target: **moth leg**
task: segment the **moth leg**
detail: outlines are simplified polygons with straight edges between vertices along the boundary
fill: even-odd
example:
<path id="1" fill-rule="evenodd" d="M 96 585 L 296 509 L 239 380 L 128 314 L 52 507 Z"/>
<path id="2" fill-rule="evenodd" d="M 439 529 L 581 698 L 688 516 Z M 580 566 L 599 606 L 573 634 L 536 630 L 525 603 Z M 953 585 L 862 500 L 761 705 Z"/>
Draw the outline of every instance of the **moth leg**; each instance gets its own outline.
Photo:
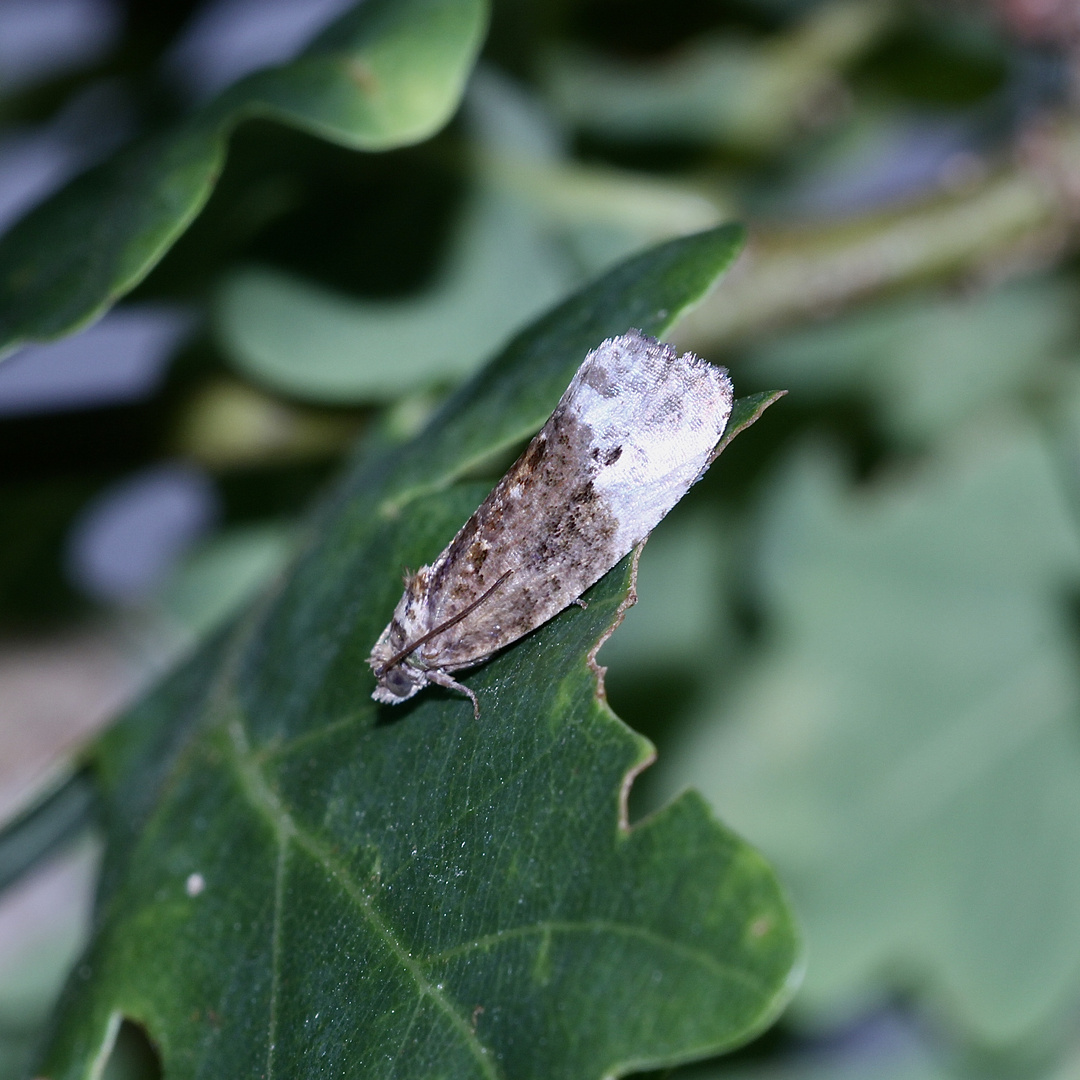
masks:
<path id="1" fill-rule="evenodd" d="M 480 712 L 477 697 L 470 689 L 454 680 L 448 673 L 436 668 L 425 671 L 425 675 L 429 681 L 441 687 L 459 692 L 468 697 L 472 702 L 475 719 L 479 720 Z"/>
<path id="2" fill-rule="evenodd" d="M 588 606 L 588 603 L 579 597 L 570 602 L 580 607 L 582 610 L 586 610 Z"/>

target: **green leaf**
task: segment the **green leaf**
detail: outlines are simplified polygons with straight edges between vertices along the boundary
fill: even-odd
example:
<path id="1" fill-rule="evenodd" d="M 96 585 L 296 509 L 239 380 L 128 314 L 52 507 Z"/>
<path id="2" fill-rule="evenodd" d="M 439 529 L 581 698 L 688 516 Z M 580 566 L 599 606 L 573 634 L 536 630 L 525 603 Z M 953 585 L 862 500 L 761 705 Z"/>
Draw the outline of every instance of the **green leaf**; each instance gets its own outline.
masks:
<path id="1" fill-rule="evenodd" d="M 486 6 L 482 0 L 368 0 L 346 13 L 293 62 L 256 73 L 236 84 L 177 129 L 136 143 L 106 163 L 81 176 L 24 218 L 0 240 L 0 352 L 23 342 L 57 337 L 87 324 L 144 278 L 204 206 L 222 169 L 230 132 L 242 120 L 253 117 L 272 118 L 352 148 L 377 151 L 417 142 L 437 130 L 455 110 L 482 37 Z"/>
<path id="2" fill-rule="evenodd" d="M 1043 1034 L 1064 1018 L 1070 1029 L 1080 984 L 1080 867 L 1074 855 L 1080 842 L 1080 688 L 1068 608 L 1080 574 L 1080 543 L 1058 470 L 1033 424 L 1000 416 L 919 474 L 895 478 L 869 493 L 850 493 L 834 459 L 808 447 L 791 462 L 769 499 L 762 526 L 759 585 L 767 600 L 769 635 L 754 663 L 744 663 L 737 683 L 716 681 L 709 706 L 661 759 L 657 786 L 666 792 L 697 784 L 725 817 L 776 860 L 806 928 L 809 969 L 797 1003 L 803 1022 L 828 1025 L 860 1013 L 892 991 L 915 989 L 971 1036 L 995 1045 Z"/>
<path id="3" fill-rule="evenodd" d="M 736 400 L 722 438 L 713 454 L 713 460 L 720 455 L 735 437 L 758 420 L 768 408 L 785 395 L 788 391 L 764 391 Z"/>
<path id="4" fill-rule="evenodd" d="M 96 760 L 108 816 L 108 846 L 94 942 L 68 986 L 42 1073 L 57 1079 L 94 1076 L 121 1015 L 142 1023 L 160 1050 L 169 1080 L 198 1075 L 598 1078 L 711 1053 L 742 1041 L 773 1019 L 790 993 L 797 950 L 789 914 L 772 873 L 756 853 L 714 821 L 700 797 L 690 792 L 631 829 L 624 818 L 629 780 L 651 760 L 651 746 L 618 721 L 603 702 L 589 658 L 628 601 L 633 559 L 624 560 L 587 594 L 588 608 L 572 607 L 465 678 L 482 702 L 479 721 L 466 700 L 434 690 L 397 709 L 374 707 L 365 656 L 400 594 L 400 570 L 434 556 L 486 492 L 487 485 L 451 483 L 469 463 L 522 437 L 544 420 L 587 349 L 606 334 L 637 325 L 659 333 L 710 285 L 738 248 L 740 231 L 728 228 L 670 243 L 623 265 L 525 331 L 407 446 L 360 459 L 321 512 L 310 540 L 279 590 L 161 687 L 100 743 Z"/>

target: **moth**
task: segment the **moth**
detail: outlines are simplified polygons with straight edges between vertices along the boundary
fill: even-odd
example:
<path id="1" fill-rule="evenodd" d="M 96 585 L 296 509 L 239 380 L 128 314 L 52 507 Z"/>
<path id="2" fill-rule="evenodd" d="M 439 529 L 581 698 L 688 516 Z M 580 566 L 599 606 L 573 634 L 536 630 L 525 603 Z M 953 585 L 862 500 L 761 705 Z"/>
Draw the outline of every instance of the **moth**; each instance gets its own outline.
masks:
<path id="1" fill-rule="evenodd" d="M 726 370 L 633 330 L 605 341 L 588 354 L 549 419 L 489 495 L 433 563 L 406 577 L 404 592 L 368 660 L 378 681 L 372 698 L 387 705 L 404 702 L 430 683 L 467 695 L 478 718 L 480 706 L 474 693 L 450 674 L 481 663 L 579 600 L 583 592 L 640 543 L 705 472 L 728 422 L 733 404 L 733 387 Z"/>

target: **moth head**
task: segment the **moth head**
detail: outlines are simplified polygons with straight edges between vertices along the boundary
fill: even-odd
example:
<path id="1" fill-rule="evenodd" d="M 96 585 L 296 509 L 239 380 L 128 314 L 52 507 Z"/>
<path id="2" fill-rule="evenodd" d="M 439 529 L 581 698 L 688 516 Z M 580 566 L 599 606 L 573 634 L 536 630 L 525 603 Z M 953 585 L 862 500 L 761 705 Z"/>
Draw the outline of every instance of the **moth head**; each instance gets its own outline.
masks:
<path id="1" fill-rule="evenodd" d="M 373 695 L 376 700 L 388 704 L 398 704 L 414 696 L 428 681 L 424 672 L 403 662 L 388 669 L 379 676 L 378 685 Z"/>

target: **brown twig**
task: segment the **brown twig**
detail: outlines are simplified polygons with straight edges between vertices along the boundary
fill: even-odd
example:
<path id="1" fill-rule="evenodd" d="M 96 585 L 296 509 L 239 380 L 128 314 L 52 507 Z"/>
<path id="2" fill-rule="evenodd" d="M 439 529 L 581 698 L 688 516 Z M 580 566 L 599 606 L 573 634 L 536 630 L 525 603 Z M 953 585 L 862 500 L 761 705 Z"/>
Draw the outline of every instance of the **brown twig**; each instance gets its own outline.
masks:
<path id="1" fill-rule="evenodd" d="M 943 191 L 914 206 L 807 229 L 752 227 L 750 246 L 728 278 L 682 321 L 674 338 L 679 346 L 709 353 L 735 344 L 762 330 L 822 317 L 872 296 L 930 281 L 1005 277 L 1036 264 L 1052 262 L 1076 243 L 1080 221 L 1080 123 L 1063 121 L 1028 134 L 1013 163 L 958 191 Z"/>

